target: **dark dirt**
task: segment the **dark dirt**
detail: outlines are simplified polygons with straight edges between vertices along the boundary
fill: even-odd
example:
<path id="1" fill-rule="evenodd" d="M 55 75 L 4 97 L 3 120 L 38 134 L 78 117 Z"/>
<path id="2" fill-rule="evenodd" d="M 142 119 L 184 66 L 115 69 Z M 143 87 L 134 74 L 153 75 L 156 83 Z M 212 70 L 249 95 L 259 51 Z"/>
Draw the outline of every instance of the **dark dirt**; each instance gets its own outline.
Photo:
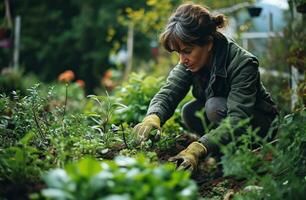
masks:
<path id="1" fill-rule="evenodd" d="M 199 195 L 205 198 L 210 199 L 231 199 L 232 194 L 233 194 L 241 189 L 245 181 L 240 180 L 236 180 L 232 177 L 223 177 L 222 168 L 221 164 L 214 158 L 210 157 L 200 162 L 198 169 L 191 177 L 197 184 L 199 188 Z M 178 137 L 174 146 L 167 150 L 162 151 L 156 150 L 158 157 L 161 162 L 167 162 L 170 156 L 174 156 L 182 150 L 186 148 L 191 142 L 198 140 L 196 136 L 187 134 L 183 134 Z"/>
<path id="2" fill-rule="evenodd" d="M 232 194 L 233 194 L 241 189 L 245 181 L 241 181 L 236 180 L 232 177 L 223 177 L 222 167 L 218 160 L 210 157 L 199 163 L 198 170 L 190 177 L 197 183 L 199 190 L 199 196 L 209 199 L 231 199 Z M 166 163 L 170 157 L 177 155 L 181 151 L 186 148 L 189 144 L 199 139 L 194 135 L 186 133 L 182 133 L 176 140 L 173 146 L 163 150 L 152 147 L 152 151 L 156 153 L 160 163 Z M 124 144 L 119 144 L 103 155 L 103 158 L 112 159 L 118 154 L 118 152 L 126 148 Z"/>

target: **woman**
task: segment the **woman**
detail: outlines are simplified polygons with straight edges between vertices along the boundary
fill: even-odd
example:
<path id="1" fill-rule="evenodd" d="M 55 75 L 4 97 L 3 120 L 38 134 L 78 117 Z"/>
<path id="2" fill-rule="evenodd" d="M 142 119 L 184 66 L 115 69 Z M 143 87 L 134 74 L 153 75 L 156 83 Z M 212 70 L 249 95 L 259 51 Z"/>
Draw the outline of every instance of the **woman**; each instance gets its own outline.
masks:
<path id="1" fill-rule="evenodd" d="M 195 99 L 184 106 L 182 110 L 182 118 L 187 127 L 202 136 L 199 141 L 191 143 L 188 147 L 170 160 L 180 162 L 179 169 L 187 169 L 191 171 L 195 170 L 197 166 L 199 158 L 205 156 L 209 153 L 213 153 L 217 151 L 217 145 L 212 142 L 214 137 L 213 130 L 205 134 L 203 124 L 199 118 L 195 116 L 196 111 L 205 110 L 203 114 L 207 122 L 217 125 L 226 117 L 230 117 L 230 122 L 234 125 L 239 121 L 243 119 L 251 118 L 251 125 L 255 128 L 260 128 L 259 135 L 265 137 L 277 113 L 275 105 L 263 86 L 261 82 L 258 68 L 259 64 L 256 57 L 239 46 L 234 42 L 218 32 L 218 28 L 223 28 L 226 21 L 224 15 L 219 15 L 213 16 L 204 6 L 193 4 L 183 4 L 177 8 L 175 12 L 169 19 L 164 31 L 160 37 L 160 41 L 167 51 L 171 52 L 176 51 L 179 55 L 179 64 L 172 69 L 167 79 L 166 83 L 154 97 L 151 102 L 146 116 L 141 124 L 136 125 L 134 129 L 138 137 L 138 141 L 143 141 L 147 139 L 152 128 L 161 129 L 161 127 L 173 114 L 179 102 L 185 97 L 192 85 L 192 93 Z M 224 134 L 222 144 L 230 142 Z"/>

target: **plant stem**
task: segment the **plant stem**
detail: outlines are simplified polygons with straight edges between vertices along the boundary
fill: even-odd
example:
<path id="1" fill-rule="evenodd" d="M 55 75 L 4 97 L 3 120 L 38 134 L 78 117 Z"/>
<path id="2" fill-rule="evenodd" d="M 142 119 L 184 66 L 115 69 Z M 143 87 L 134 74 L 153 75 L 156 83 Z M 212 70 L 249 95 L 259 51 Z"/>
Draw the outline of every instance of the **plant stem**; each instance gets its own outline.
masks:
<path id="1" fill-rule="evenodd" d="M 122 124 L 120 124 L 122 131 L 123 140 L 125 145 L 127 149 L 129 149 L 126 139 L 124 129 Z"/>
<path id="2" fill-rule="evenodd" d="M 65 93 L 65 101 L 63 115 L 63 121 L 65 116 L 67 103 L 68 95 L 68 83 L 66 83 L 66 87 L 65 90 L 66 88 Z"/>
<path id="3" fill-rule="evenodd" d="M 44 137 L 45 135 L 40 126 L 36 115 L 34 109 L 33 105 L 32 108 L 32 110 L 34 118 L 35 123 L 39 132 L 42 139 L 44 139 Z"/>

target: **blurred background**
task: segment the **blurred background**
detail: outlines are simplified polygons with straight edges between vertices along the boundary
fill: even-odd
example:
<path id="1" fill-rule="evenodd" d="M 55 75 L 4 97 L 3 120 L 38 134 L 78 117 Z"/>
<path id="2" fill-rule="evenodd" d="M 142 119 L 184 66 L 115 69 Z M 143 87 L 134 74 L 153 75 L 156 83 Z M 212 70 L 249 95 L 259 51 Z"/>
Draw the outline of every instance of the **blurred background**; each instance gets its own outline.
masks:
<path id="1" fill-rule="evenodd" d="M 139 0 L 135 1 L 117 0 L 110 1 L 102 0 L 68 0 L 64 1 L 54 0 L 35 1 L 31 0 L 3 0 L 0 4 L 0 68 L 1 72 L 0 83 L 1 92 L 9 93 L 13 90 L 25 90 L 36 82 L 51 83 L 57 83 L 63 81 L 76 83 L 83 87 L 86 94 L 111 92 L 124 81 L 128 80 L 132 72 L 143 73 L 156 76 L 166 76 L 169 71 L 177 62 L 177 57 L 166 52 L 159 46 L 158 37 L 168 18 L 177 6 L 185 1 L 179 0 Z M 284 112 L 289 112 L 299 100 L 298 96 L 302 96 L 302 103 L 305 103 L 305 13 L 305 0 L 264 0 L 252 1 L 226 0 L 220 1 L 212 0 L 192 1 L 206 5 L 215 13 L 223 13 L 228 17 L 229 26 L 222 32 L 259 57 L 262 79 Z"/>

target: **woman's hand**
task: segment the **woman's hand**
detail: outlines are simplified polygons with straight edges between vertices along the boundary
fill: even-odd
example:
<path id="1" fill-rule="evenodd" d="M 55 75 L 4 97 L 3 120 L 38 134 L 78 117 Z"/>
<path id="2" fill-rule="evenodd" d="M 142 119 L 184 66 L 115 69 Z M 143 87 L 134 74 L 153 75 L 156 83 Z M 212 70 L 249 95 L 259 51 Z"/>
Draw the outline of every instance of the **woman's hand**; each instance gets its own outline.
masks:
<path id="1" fill-rule="evenodd" d="M 135 143 L 138 144 L 139 144 L 145 141 L 149 138 L 149 135 L 152 130 L 153 129 L 157 129 L 160 133 L 161 129 L 160 124 L 160 119 L 157 115 L 153 114 L 151 115 L 149 115 L 143 119 L 143 121 L 135 126 L 133 130 L 133 131 L 135 134 Z"/>
<path id="2" fill-rule="evenodd" d="M 182 151 L 177 155 L 173 157 L 169 158 L 170 163 L 171 162 L 175 162 L 178 170 L 186 170 L 191 172 L 191 173 L 195 171 L 196 170 L 198 166 L 199 157 L 207 155 L 207 149 L 204 145 L 199 142 L 192 142 L 187 148 Z"/>

